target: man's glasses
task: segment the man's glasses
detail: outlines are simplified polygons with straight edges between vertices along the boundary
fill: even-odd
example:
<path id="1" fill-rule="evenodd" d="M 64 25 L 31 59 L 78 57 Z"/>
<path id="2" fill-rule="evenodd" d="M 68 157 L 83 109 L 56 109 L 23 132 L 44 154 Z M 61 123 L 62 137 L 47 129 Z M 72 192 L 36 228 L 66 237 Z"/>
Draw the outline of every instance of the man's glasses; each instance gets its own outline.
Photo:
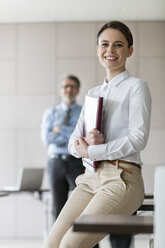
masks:
<path id="1" fill-rule="evenodd" d="M 69 88 L 73 89 L 77 89 L 79 88 L 75 85 L 65 85 L 60 87 L 64 89 L 69 89 Z"/>

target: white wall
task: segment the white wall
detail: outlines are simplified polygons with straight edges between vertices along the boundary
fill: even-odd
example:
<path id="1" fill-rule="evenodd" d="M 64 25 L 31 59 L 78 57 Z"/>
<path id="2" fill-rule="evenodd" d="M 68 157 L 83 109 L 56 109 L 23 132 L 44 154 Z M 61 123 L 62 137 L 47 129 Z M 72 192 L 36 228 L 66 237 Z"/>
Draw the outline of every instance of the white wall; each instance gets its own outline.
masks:
<path id="1" fill-rule="evenodd" d="M 96 52 L 96 41 L 95 37 L 98 29 L 103 23 L 93 22 L 89 23 L 85 22 L 83 23 L 53 23 L 31 24 L 1 24 L 0 29 L 0 136 L 0 187 L 15 184 L 19 166 L 26 166 L 45 167 L 47 160 L 46 149 L 42 144 L 40 138 L 40 125 L 42 114 L 47 107 L 51 106 L 59 101 L 57 93 L 57 82 L 60 75 L 64 73 L 73 73 L 80 77 L 82 83 L 81 94 L 78 98 L 79 103 L 83 103 L 83 99 L 87 90 L 103 80 L 104 72 L 97 59 Z M 147 81 L 151 90 L 153 101 L 153 109 L 151 127 L 151 133 L 147 147 L 143 153 L 144 167 L 143 171 L 146 189 L 146 193 L 153 193 L 153 181 L 154 169 L 156 166 L 165 164 L 165 117 L 164 112 L 165 100 L 164 96 L 165 90 L 165 76 L 164 72 L 165 64 L 165 22 L 127 22 L 134 34 L 135 46 L 135 51 L 133 56 L 128 62 L 128 66 L 129 70 L 133 75 L 141 77 Z M 24 195 L 11 196 L 0 199 L 0 236 L 19 237 L 37 237 L 42 236 L 43 220 L 43 208 L 42 203 L 31 197 L 33 196 L 24 194 Z M 29 224 L 29 220 L 32 220 L 32 225 Z"/>

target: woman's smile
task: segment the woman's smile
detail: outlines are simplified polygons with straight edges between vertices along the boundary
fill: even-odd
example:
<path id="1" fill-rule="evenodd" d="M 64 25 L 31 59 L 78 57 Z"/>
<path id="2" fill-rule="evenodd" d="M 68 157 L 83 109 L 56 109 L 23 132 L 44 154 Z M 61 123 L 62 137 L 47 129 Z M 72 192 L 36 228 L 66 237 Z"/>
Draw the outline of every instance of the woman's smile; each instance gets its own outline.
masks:
<path id="1" fill-rule="evenodd" d="M 119 57 L 109 56 L 110 55 L 104 57 L 107 61 L 112 62 L 116 61 L 118 58 Z"/>

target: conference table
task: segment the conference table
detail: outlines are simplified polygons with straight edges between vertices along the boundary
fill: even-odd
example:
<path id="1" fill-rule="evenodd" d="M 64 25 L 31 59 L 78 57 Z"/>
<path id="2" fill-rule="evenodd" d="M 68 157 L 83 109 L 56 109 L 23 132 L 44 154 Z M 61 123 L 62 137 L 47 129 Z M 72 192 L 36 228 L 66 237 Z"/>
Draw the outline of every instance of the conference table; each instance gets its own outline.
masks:
<path id="1" fill-rule="evenodd" d="M 137 211 L 137 215 L 130 215 L 132 216 L 126 215 L 84 215 L 79 217 L 73 224 L 73 230 L 76 232 L 101 232 L 115 234 L 146 234 L 153 233 L 154 219 L 153 214 L 147 215 L 138 215 L 139 211 L 143 213 L 143 212 L 146 213 L 147 211 L 154 212 L 154 199 L 153 195 L 145 195 L 145 199 L 143 203 Z"/>
<path id="2" fill-rule="evenodd" d="M 141 216 L 115 215 L 83 215 L 76 220 L 73 225 L 73 230 L 76 232 L 93 232 L 104 233 L 119 234 L 123 235 L 130 234 L 149 234 L 153 233 L 153 216 Z"/>

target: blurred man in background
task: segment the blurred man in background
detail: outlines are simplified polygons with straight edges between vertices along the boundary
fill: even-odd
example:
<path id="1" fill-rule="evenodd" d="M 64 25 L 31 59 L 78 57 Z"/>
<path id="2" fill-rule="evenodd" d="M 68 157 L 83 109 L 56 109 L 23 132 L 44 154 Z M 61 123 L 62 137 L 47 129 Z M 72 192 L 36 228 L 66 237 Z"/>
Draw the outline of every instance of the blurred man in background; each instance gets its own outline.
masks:
<path id="1" fill-rule="evenodd" d="M 41 137 L 44 144 L 48 149 L 48 153 L 49 159 L 47 167 L 49 181 L 50 185 L 50 189 L 52 194 L 53 208 L 52 207 L 54 220 L 56 219 L 64 205 L 68 197 L 69 191 L 74 189 L 75 185 L 75 181 L 76 177 L 84 172 L 84 167 L 83 167 L 81 159 L 78 159 L 69 154 L 68 149 L 68 144 L 69 138 L 75 127 L 81 110 L 81 106 L 76 103 L 76 98 L 79 92 L 80 86 L 80 80 L 76 76 L 72 75 L 68 75 L 62 77 L 59 84 L 59 94 L 61 98 L 61 103 L 60 103 L 54 107 L 47 109 L 43 115 L 41 126 Z"/>

